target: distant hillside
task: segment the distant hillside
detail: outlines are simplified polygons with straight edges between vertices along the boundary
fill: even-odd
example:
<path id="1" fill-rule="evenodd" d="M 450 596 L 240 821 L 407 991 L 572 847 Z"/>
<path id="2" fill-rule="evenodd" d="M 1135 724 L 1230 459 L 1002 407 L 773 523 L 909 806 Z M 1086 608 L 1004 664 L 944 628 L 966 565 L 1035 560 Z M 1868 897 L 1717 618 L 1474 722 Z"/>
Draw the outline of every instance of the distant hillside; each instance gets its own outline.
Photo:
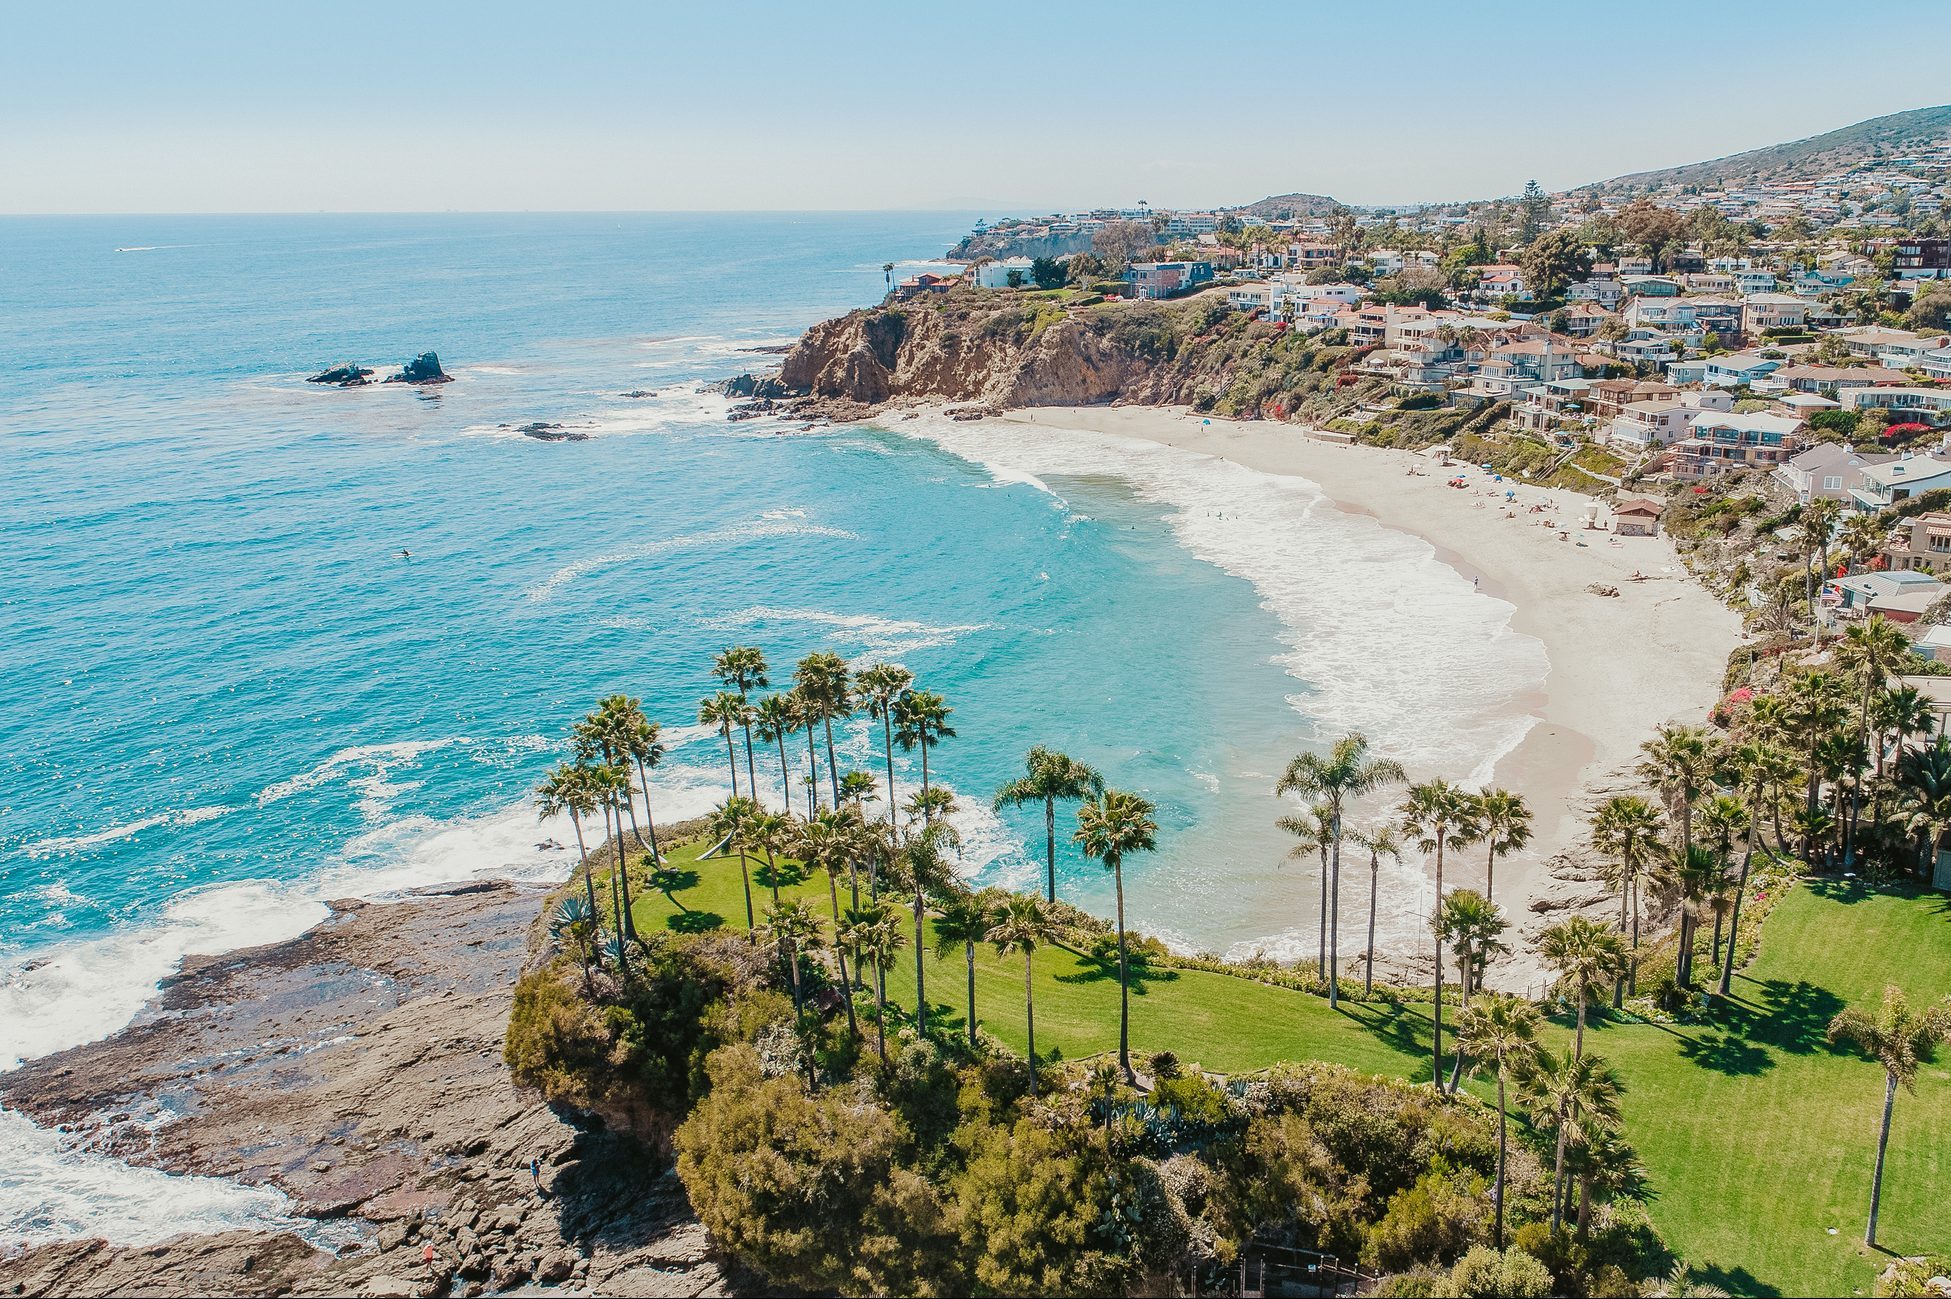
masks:
<path id="1" fill-rule="evenodd" d="M 1705 162 L 1630 174 L 1581 187 L 1580 191 L 1640 191 L 1671 185 L 1721 186 L 1746 184 L 1753 181 L 1810 179 L 1881 156 L 1899 156 L 1929 145 L 1951 140 L 1951 105 L 1910 110 L 1869 120 L 1801 140 L 1764 147 Z"/>
<path id="2" fill-rule="evenodd" d="M 1286 195 L 1271 196 L 1239 208 L 1228 210 L 1245 221 L 1289 220 L 1329 215 L 1342 205 L 1332 197 L 1303 193 L 1291 193 Z"/>

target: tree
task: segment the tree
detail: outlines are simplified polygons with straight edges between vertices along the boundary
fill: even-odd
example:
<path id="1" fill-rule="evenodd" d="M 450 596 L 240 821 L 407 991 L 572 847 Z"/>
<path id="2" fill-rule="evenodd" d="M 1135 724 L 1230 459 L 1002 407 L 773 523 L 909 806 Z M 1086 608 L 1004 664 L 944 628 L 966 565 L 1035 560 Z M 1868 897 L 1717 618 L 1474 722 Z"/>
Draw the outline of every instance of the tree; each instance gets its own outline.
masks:
<path id="1" fill-rule="evenodd" d="M 1712 784 L 1717 764 L 1717 756 L 1704 728 L 1670 725 L 1657 727 L 1654 738 L 1640 745 L 1642 759 L 1636 771 L 1660 791 L 1666 802 L 1679 847 L 1683 852 L 1691 842 L 1693 804 Z"/>
<path id="2" fill-rule="evenodd" d="M 1815 628 L 1816 644 L 1821 645 L 1821 624 L 1817 615 L 1816 584 L 1818 577 L 1827 571 L 1826 557 L 1841 510 L 1840 502 L 1824 498 L 1817 498 L 1805 504 L 1796 525 L 1797 536 L 1810 559 L 1804 570 L 1805 596 Z"/>
<path id="3" fill-rule="evenodd" d="M 617 959 L 620 967 L 628 964 L 624 940 L 634 934 L 634 925 L 628 910 L 627 872 L 622 831 L 623 818 L 619 805 L 629 788 L 628 777 L 623 765 L 600 761 L 586 768 L 587 788 L 604 813 L 606 842 L 613 840 L 615 844 L 615 866 L 610 877 L 610 890 Z M 613 822 L 615 827 L 613 835 L 610 828 Z"/>
<path id="4" fill-rule="evenodd" d="M 945 959 L 959 947 L 965 956 L 967 981 L 967 1039 L 971 1049 L 977 1045 L 975 950 L 977 944 L 986 940 L 996 921 L 996 909 L 991 900 L 982 895 L 963 889 L 951 894 L 940 904 L 935 926 L 937 959 Z"/>
<path id="5" fill-rule="evenodd" d="M 878 1057 L 884 1070 L 887 1065 L 885 975 L 907 941 L 901 929 L 901 918 L 893 908 L 883 904 L 871 904 L 864 908 L 849 909 L 837 932 L 837 945 L 852 955 L 859 966 L 871 965 L 875 972 L 875 996 Z"/>
<path id="6" fill-rule="evenodd" d="M 1904 791 L 1900 805 L 1902 823 L 1908 832 L 1921 838 L 1919 870 L 1927 880 L 1932 877 L 1936 851 L 1944 836 L 1951 831 L 1951 741 L 1941 734 L 1929 747 L 1905 752 L 1899 756 L 1897 778 Z"/>
<path id="7" fill-rule="evenodd" d="M 1095 232 L 1092 239 L 1092 252 L 1106 263 L 1114 272 L 1122 270 L 1126 265 L 1150 255 L 1158 246 L 1158 237 L 1149 223 L 1136 221 L 1114 221 L 1106 223 Z"/>
<path id="8" fill-rule="evenodd" d="M 1050 290 L 1063 287 L 1067 279 L 1067 272 L 1062 263 L 1053 258 L 1039 257 L 1032 260 L 1030 271 L 1030 278 L 1039 289 Z"/>
<path id="9" fill-rule="evenodd" d="M 739 797 L 738 763 L 732 737 L 734 730 L 746 725 L 749 719 L 749 708 L 737 694 L 730 692 L 720 692 L 701 701 L 698 716 L 699 725 L 708 727 L 718 732 L 725 742 L 731 777 L 732 796 Z"/>
<path id="10" fill-rule="evenodd" d="M 1296 841 L 1287 854 L 1290 860 L 1304 860 L 1311 854 L 1318 858 L 1320 877 L 1320 897 L 1316 978 L 1325 981 L 1327 966 L 1327 913 L 1329 854 L 1334 835 L 1331 811 L 1325 805 L 1315 804 L 1307 807 L 1301 813 L 1282 815 L 1276 819 L 1276 826 L 1293 836 Z"/>
<path id="11" fill-rule="evenodd" d="M 1650 259 L 1655 272 L 1664 269 L 1667 251 L 1685 236 L 1685 221 L 1679 214 L 1654 204 L 1644 198 L 1634 199 L 1618 216 L 1618 225 L 1622 234 L 1642 249 Z"/>
<path id="12" fill-rule="evenodd" d="M 1047 901 L 1055 902 L 1055 814 L 1057 801 L 1079 801 L 1099 796 L 1105 788 L 1101 775 L 1091 767 L 1062 753 L 1035 746 L 1026 755 L 1026 774 L 1001 786 L 994 798 L 995 810 L 1041 802 L 1045 811 L 1046 833 Z"/>
<path id="13" fill-rule="evenodd" d="M 869 716 L 882 722 L 888 797 L 889 819 L 891 824 L 896 814 L 896 797 L 893 758 L 894 745 L 892 727 L 896 703 L 913 684 L 913 673 L 897 664 L 877 663 L 860 670 L 854 677 L 855 698 L 868 710 Z"/>
<path id="14" fill-rule="evenodd" d="M 1487 848 L 1486 898 L 1494 901 L 1494 866 L 1498 855 L 1523 849 L 1530 841 L 1532 814 L 1522 796 L 1500 788 L 1493 788 L 1475 795 L 1474 819 Z"/>
<path id="15" fill-rule="evenodd" d="M 1675 851 L 1663 865 L 1660 878 L 1665 888 L 1681 901 L 1681 909 L 1676 962 L 1676 982 L 1683 987 L 1691 986 L 1698 915 L 1703 905 L 1725 885 L 1724 864 L 1716 852 L 1704 845 L 1691 844 Z"/>
<path id="16" fill-rule="evenodd" d="M 1331 1006 L 1338 1006 L 1338 949 L 1340 858 L 1344 809 L 1348 801 L 1407 780 L 1402 766 L 1393 760 L 1369 756 L 1366 737 L 1353 731 L 1336 741 L 1327 755 L 1310 752 L 1294 757 L 1276 785 L 1276 796 L 1295 792 L 1320 801 L 1328 813 L 1333 875 L 1324 888 L 1327 942 L 1326 963 L 1322 970 Z"/>
<path id="17" fill-rule="evenodd" d="M 894 740 L 905 752 L 919 748 L 922 766 L 922 788 L 925 793 L 929 787 L 929 750 L 943 740 L 955 737 L 956 731 L 947 721 L 954 710 L 946 705 L 940 693 L 909 690 L 902 693 L 894 706 Z"/>
<path id="18" fill-rule="evenodd" d="M 1520 225 L 1516 241 L 1521 244 L 1530 245 L 1539 238 L 1550 218 L 1551 200 L 1535 180 L 1526 181 L 1519 203 Z"/>
<path id="19" fill-rule="evenodd" d="M 810 732 L 811 724 L 816 721 L 823 725 L 833 800 L 837 805 L 840 800 L 838 784 L 839 778 L 832 731 L 833 721 L 852 715 L 852 700 L 848 669 L 844 658 L 829 652 L 816 652 L 801 659 L 795 669 L 795 685 Z"/>
<path id="20" fill-rule="evenodd" d="M 829 882 L 831 912 L 836 929 L 841 924 L 841 909 L 838 902 L 837 873 L 842 868 L 852 869 L 857 857 L 859 842 L 855 832 L 859 821 L 857 808 L 824 808 L 799 825 L 794 851 L 806 868 L 825 872 Z M 845 953 L 839 956 L 839 972 L 843 986 L 848 982 Z M 853 905 L 859 907 L 858 886 L 853 889 Z"/>
<path id="21" fill-rule="evenodd" d="M 723 845 L 736 852 L 741 870 L 749 931 L 756 930 L 756 920 L 750 884 L 748 849 L 752 844 L 752 823 L 754 815 L 762 810 L 754 801 L 734 794 L 707 817 L 708 832 Z"/>
<path id="22" fill-rule="evenodd" d="M 916 1018 L 918 1031 L 925 1034 L 927 1027 L 927 1009 L 924 968 L 926 893 L 931 889 L 943 889 L 955 881 L 947 855 L 960 849 L 960 836 L 946 819 L 927 824 L 919 833 L 909 837 L 902 847 L 897 860 L 913 893 L 916 989 Z"/>
<path id="23" fill-rule="evenodd" d="M 1490 994 L 1464 1009 L 1458 1020 L 1459 1048 L 1472 1059 L 1492 1068 L 1498 1088 L 1498 1151 L 1494 1187 L 1496 1246 L 1504 1248 L 1507 1129 L 1507 1084 L 1516 1077 L 1526 1076 L 1542 1063 L 1543 1053 L 1536 1039 L 1543 1020 L 1534 1004 L 1505 994 Z"/>
<path id="24" fill-rule="evenodd" d="M 1729 995 L 1737 948 L 1741 907 L 1747 887 L 1763 809 L 1764 794 L 1776 781 L 1793 775 L 1792 759 L 1766 739 L 1755 739 L 1734 747 L 1727 755 L 1731 772 L 1747 796 L 1746 841 L 1738 877 L 1734 886 L 1726 949 L 1717 990 L 1720 996 Z"/>
<path id="25" fill-rule="evenodd" d="M 792 804 L 792 789 L 785 742 L 800 726 L 796 708 L 796 696 L 789 691 L 770 695 L 758 701 L 754 708 L 754 720 L 759 739 L 764 743 L 777 745 L 780 769 L 782 798 L 786 810 L 790 811 Z"/>
<path id="26" fill-rule="evenodd" d="M 1848 710 L 1841 681 L 1828 671 L 1808 671 L 1794 678 L 1790 686 L 1788 717 L 1796 739 L 1802 747 L 1806 765 L 1805 826 L 1813 823 L 1822 772 L 1821 745 L 1847 718 Z M 1814 834 L 1804 833 L 1804 857 L 1812 857 Z"/>
<path id="27" fill-rule="evenodd" d="M 1371 876 L 1364 969 L 1364 998 L 1371 996 L 1373 991 L 1373 969 L 1380 858 L 1387 856 L 1400 863 L 1403 843 L 1399 828 L 1393 822 L 1383 821 L 1363 831 L 1357 831 L 1350 836 L 1358 845 L 1369 853 Z"/>
<path id="28" fill-rule="evenodd" d="M 592 923 L 598 913 L 592 872 L 582 827 L 582 818 L 595 812 L 598 806 L 595 792 L 589 779 L 589 763 L 580 760 L 562 763 L 552 770 L 537 789 L 540 819 L 546 820 L 564 813 L 569 814 L 577 843 L 587 895 L 587 906 Z"/>
<path id="29" fill-rule="evenodd" d="M 741 704 L 740 719 L 744 734 L 748 786 L 753 798 L 757 800 L 756 781 L 753 768 L 752 724 L 757 718 L 750 705 L 750 692 L 755 689 L 763 689 L 769 686 L 767 661 L 762 650 L 751 646 L 732 646 L 714 657 L 713 675 L 735 692 Z"/>
<path id="30" fill-rule="evenodd" d="M 1850 1042 L 1883 1066 L 1887 1078 L 1872 1185 L 1871 1200 L 1865 1242 L 1875 1248 L 1887 1144 L 1895 1095 L 1900 1085 L 1914 1094 L 1916 1075 L 1921 1063 L 1931 1058 L 1937 1045 L 1951 1036 L 1951 1003 L 1934 1005 L 1920 1014 L 1912 1011 L 1903 990 L 1892 985 L 1885 990 L 1880 1011 L 1874 1014 L 1857 1007 L 1847 1008 L 1832 1021 L 1827 1032 L 1830 1042 Z"/>
<path id="31" fill-rule="evenodd" d="M 1522 1088 L 1527 1112 L 1538 1129 L 1554 1132 L 1555 1147 L 1551 1228 L 1555 1233 L 1562 1225 L 1567 1147 L 1573 1144 L 1587 1144 L 1600 1133 L 1616 1129 L 1620 1121 L 1619 1098 L 1623 1088 L 1601 1056 L 1583 1056 L 1570 1049 L 1548 1057 L 1523 1077 Z"/>
<path id="32" fill-rule="evenodd" d="M 1572 280 L 1590 273 L 1592 263 L 1590 252 L 1575 231 L 1560 229 L 1546 232 L 1527 244 L 1519 263 L 1525 283 L 1540 300 L 1554 300 L 1561 297 Z"/>
<path id="33" fill-rule="evenodd" d="M 600 926 L 592 905 L 586 899 L 572 895 L 563 898 L 549 915 L 549 934 L 557 944 L 574 952 L 583 972 L 585 992 L 595 1001 L 591 964 L 599 943 Z"/>
<path id="34" fill-rule="evenodd" d="M 1133 852 L 1152 851 L 1156 845 L 1157 827 L 1152 804 L 1136 794 L 1108 789 L 1079 808 L 1075 838 L 1087 857 L 1099 861 L 1114 874 L 1119 954 L 1119 976 L 1121 1000 L 1119 1066 L 1129 1080 L 1136 1080 L 1129 1058 L 1129 996 L 1127 939 L 1124 915 L 1123 860 Z"/>
<path id="35" fill-rule="evenodd" d="M 1510 951 L 1500 937 L 1509 926 L 1501 911 L 1482 894 L 1468 888 L 1453 890 L 1444 901 L 1437 924 L 1439 941 L 1449 945 L 1458 965 L 1462 1004 L 1467 1007 L 1482 970 L 1491 957 Z"/>
<path id="36" fill-rule="evenodd" d="M 1627 958 L 1622 938 L 1585 917 L 1576 915 L 1544 930 L 1540 936 L 1539 955 L 1558 972 L 1562 982 L 1569 984 L 1577 1003 L 1574 1054 L 1582 1057 L 1582 1043 L 1588 1005 L 1594 992 L 1622 972 Z"/>
<path id="37" fill-rule="evenodd" d="M 766 933 L 779 945 L 787 970 L 794 1002 L 796 1027 L 804 1033 L 804 998 L 799 966 L 801 953 L 818 946 L 821 938 L 822 927 L 810 904 L 802 899 L 782 903 L 775 901 L 767 910 Z M 803 1050 L 804 1064 L 809 1088 L 818 1088 L 812 1051 Z"/>
<path id="38" fill-rule="evenodd" d="M 1032 895 L 1011 894 L 987 931 L 987 936 L 1001 956 L 1021 952 L 1025 961 L 1026 1032 L 1031 1098 L 1037 1096 L 1037 1064 L 1034 1046 L 1034 996 L 1033 955 L 1037 947 L 1056 942 L 1060 932 L 1043 904 Z"/>
<path id="39" fill-rule="evenodd" d="M 1411 786 L 1400 810 L 1403 833 L 1424 853 L 1434 852 L 1436 865 L 1436 904 L 1431 921 L 1440 913 L 1443 895 L 1443 870 L 1446 847 L 1474 843 L 1477 829 L 1474 817 L 1474 800 L 1467 791 L 1441 778 Z M 1442 1073 L 1442 989 L 1445 952 L 1439 935 L 1434 966 L 1434 980 L 1432 1052 L 1432 1080 L 1439 1094 L 1445 1090 Z"/>
<path id="40" fill-rule="evenodd" d="M 637 823 L 628 772 L 631 762 L 641 763 L 641 756 L 647 752 L 661 758 L 661 746 L 656 743 L 656 728 L 645 719 L 638 700 L 618 693 L 599 700 L 597 708 L 574 725 L 573 733 L 577 756 L 594 765 L 593 771 L 612 769 L 623 777 L 620 782 L 605 774 L 596 778 L 606 805 L 606 817 L 614 817 L 617 867 L 612 886 L 619 893 L 620 934 L 633 939 L 636 935 L 630 899 L 623 826 L 626 813 L 638 845 L 647 846 Z"/>
<path id="41" fill-rule="evenodd" d="M 1913 659 L 1909 638 L 1880 614 L 1872 614 L 1868 620 L 1848 627 L 1836 652 L 1837 663 L 1859 674 L 1861 681 L 1858 723 L 1856 743 L 1859 748 L 1867 747 L 1873 692 L 1882 687 L 1893 669 Z M 1860 785 L 1859 781 L 1853 789 L 1851 814 L 1845 829 L 1845 865 L 1853 864 L 1855 820 L 1860 811 Z"/>

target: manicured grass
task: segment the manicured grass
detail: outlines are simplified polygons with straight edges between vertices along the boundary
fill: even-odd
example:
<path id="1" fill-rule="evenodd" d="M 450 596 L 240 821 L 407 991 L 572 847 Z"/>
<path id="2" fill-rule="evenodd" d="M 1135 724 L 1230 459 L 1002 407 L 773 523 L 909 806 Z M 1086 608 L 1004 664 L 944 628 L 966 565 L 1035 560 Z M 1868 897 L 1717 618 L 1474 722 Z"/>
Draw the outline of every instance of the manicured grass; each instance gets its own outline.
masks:
<path id="1" fill-rule="evenodd" d="M 1884 1078 L 1878 1065 L 1825 1043 L 1826 1024 L 1845 1004 L 1875 1005 L 1887 983 L 1899 984 L 1920 1003 L 1951 991 L 1951 905 L 1945 898 L 1815 882 L 1792 890 L 1770 914 L 1758 958 L 1737 980 L 1735 1001 L 1707 1024 L 1676 1026 L 1591 1020 L 1586 1047 L 1610 1060 L 1625 1082 L 1626 1133 L 1647 1169 L 1653 1217 L 1674 1252 L 1732 1293 L 1759 1295 L 1865 1295 L 1888 1257 L 1861 1244 Z M 1157 970 L 1132 989 L 1132 1049 L 1138 1057 L 1163 1048 L 1219 1072 L 1248 1072 L 1290 1059 L 1320 1059 L 1417 1080 L 1428 1080 L 1428 1007 L 1346 1004 L 1335 1012 L 1320 998 L 1222 974 Z M 1951 1198 L 1944 1190 L 1951 1161 L 1951 1051 L 1921 1072 L 1918 1093 L 1897 1098 L 1880 1231 L 1885 1249 L 1904 1254 L 1944 1251 L 1951 1243 Z M 1054 947 L 1036 955 L 1035 993 L 1039 1054 L 1074 1058 L 1116 1050 L 1119 995 L 1114 968 Z M 653 892 L 638 900 L 640 927 L 745 926 L 737 861 L 698 861 L 695 844 L 670 854 L 689 882 L 676 893 L 688 914 Z M 977 949 L 977 1012 L 983 1026 L 1017 1050 L 1025 1044 L 1021 958 L 999 958 L 987 947 Z M 936 960 L 931 950 L 924 969 L 932 1015 L 960 1027 L 966 995 L 963 954 Z M 913 1005 L 912 950 L 888 979 L 890 1000 Z M 824 877 L 788 885 L 783 892 L 829 906 Z M 755 906 L 770 900 L 755 878 Z"/>

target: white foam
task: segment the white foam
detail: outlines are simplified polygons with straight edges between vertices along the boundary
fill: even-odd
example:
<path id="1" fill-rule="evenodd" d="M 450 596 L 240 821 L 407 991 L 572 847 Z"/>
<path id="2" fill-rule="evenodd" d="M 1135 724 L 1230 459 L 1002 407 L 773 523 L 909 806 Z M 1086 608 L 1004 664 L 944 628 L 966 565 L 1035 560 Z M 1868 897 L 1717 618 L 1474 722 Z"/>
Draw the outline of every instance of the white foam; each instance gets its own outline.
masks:
<path id="1" fill-rule="evenodd" d="M 879 657 L 896 657 L 921 650 L 952 645 L 962 636 L 989 629 L 990 624 L 936 625 L 869 614 L 844 614 L 826 610 L 754 606 L 700 622 L 703 627 L 715 630 L 736 630 L 767 622 L 798 622 L 829 628 L 841 642 L 857 646 L 862 653 Z"/>
<path id="2" fill-rule="evenodd" d="M 117 1245 L 147 1246 L 185 1232 L 210 1233 L 244 1229 L 290 1231 L 313 1225 L 292 1217 L 287 1199 L 273 1188 L 245 1186 L 227 1179 L 167 1174 L 75 1147 L 67 1137 L 36 1125 L 18 1113 L 0 1108 L 0 1241 L 23 1246 L 96 1236 Z"/>
<path id="3" fill-rule="evenodd" d="M 524 594 L 531 601 L 541 601 L 568 585 L 594 572 L 682 550 L 714 546 L 733 546 L 753 541 L 784 536 L 815 536 L 841 540 L 859 540 L 858 535 L 842 529 L 790 521 L 771 521 L 762 519 L 701 532 L 657 539 L 598 554 L 560 567 L 546 579 L 528 588 Z"/>
<path id="4" fill-rule="evenodd" d="M 205 806 L 157 813 L 131 821 L 76 835 L 51 837 L 24 845 L 21 851 L 31 857 L 76 854 L 104 845 L 132 838 L 150 829 L 167 826 L 173 827 L 195 825 L 224 815 L 234 809 L 222 806 Z"/>

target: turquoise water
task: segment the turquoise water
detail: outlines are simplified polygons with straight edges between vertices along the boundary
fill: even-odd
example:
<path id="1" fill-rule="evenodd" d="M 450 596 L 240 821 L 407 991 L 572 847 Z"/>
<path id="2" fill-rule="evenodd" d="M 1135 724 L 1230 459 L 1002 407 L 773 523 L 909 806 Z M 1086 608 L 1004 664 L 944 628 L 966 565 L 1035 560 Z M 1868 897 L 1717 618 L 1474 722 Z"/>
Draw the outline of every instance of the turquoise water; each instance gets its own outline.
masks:
<path id="1" fill-rule="evenodd" d="M 954 705 L 959 736 L 940 750 L 936 770 L 966 801 L 967 870 L 987 878 L 1026 879 L 1041 817 L 982 809 L 1031 743 L 1059 744 L 1160 803 L 1164 851 L 1137 869 L 1166 877 L 1213 852 L 1226 798 L 1217 779 L 1245 766 L 1264 777 L 1311 729 L 1284 701 L 1296 682 L 1273 659 L 1281 628 L 1250 585 L 1187 553 L 1149 504 L 1112 478 L 1064 481 L 1061 500 L 899 432 L 730 423 L 700 383 L 773 361 L 751 350 L 882 293 L 882 262 L 931 256 L 968 225 L 965 217 L 927 216 L 111 218 L 0 221 L 0 423 L 10 486 L 0 503 L 5 674 L 0 680 L 0 958 L 8 967 L 0 1056 L 30 1056 L 113 1029 L 181 955 L 294 933 L 318 915 L 317 898 L 500 870 L 562 872 L 524 799 L 572 720 L 600 693 L 633 692 L 678 742 L 656 797 L 667 816 L 699 811 L 722 793 L 722 749 L 693 724 L 713 653 L 730 642 L 761 644 L 780 668 L 814 648 L 903 662 Z M 347 357 L 383 364 L 435 347 L 457 381 L 439 389 L 320 390 L 301 376 Z M 1148 910 L 1158 927 L 1199 942 L 1206 917 L 1160 897 Z M 594 436 L 545 445 L 499 426 L 557 419 Z M 1066 853 L 1065 891 L 1094 904 L 1106 894 L 1095 872 Z M 863 724 L 842 737 L 854 765 L 879 769 Z"/>

